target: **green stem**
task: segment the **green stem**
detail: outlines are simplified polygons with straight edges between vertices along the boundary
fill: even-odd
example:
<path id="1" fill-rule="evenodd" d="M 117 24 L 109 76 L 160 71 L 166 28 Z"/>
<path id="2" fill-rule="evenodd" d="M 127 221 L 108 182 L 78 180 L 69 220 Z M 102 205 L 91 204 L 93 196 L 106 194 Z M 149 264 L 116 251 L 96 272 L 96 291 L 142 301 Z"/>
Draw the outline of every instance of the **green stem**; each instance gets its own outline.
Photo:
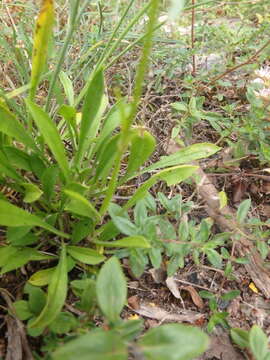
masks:
<path id="1" fill-rule="evenodd" d="M 75 29 L 77 23 L 76 19 L 77 19 L 78 10 L 80 2 L 80 0 L 76 0 L 76 3 L 72 6 L 74 6 L 71 15 L 69 23 L 69 27 L 67 33 L 61 53 L 54 73 L 51 81 L 48 93 L 45 107 L 45 111 L 47 112 L 49 108 L 49 106 L 55 86 L 64 61 L 65 56 L 71 39 Z"/>
<path id="2" fill-rule="evenodd" d="M 151 3 L 147 3 L 141 10 L 131 21 L 124 30 L 108 51 L 107 50 L 111 44 L 116 31 L 117 31 L 119 27 L 118 24 L 109 41 L 104 51 L 104 53 L 101 57 L 96 66 L 94 71 L 93 71 L 85 85 L 78 96 L 75 102 L 75 106 L 79 104 L 86 93 L 89 85 L 95 73 L 100 70 L 100 69 L 108 60 L 126 35 L 139 19 L 148 9 Z M 121 18 L 120 22 L 124 19 L 122 15 L 122 20 Z"/>

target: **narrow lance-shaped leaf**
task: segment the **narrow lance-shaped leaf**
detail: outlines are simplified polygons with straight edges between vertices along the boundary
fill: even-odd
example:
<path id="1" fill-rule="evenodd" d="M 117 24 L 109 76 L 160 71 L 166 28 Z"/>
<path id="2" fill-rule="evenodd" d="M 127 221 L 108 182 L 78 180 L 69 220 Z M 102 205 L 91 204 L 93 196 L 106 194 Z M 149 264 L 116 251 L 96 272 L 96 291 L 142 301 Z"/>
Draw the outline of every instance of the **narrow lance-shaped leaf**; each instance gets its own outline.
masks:
<path id="1" fill-rule="evenodd" d="M 132 236 L 126 237 L 122 239 L 113 241 L 94 241 L 94 243 L 100 245 L 104 247 L 109 247 L 114 248 L 112 247 L 123 248 L 151 248 L 150 244 L 145 237 L 138 235 L 136 236 Z"/>
<path id="2" fill-rule="evenodd" d="M 48 45 L 52 30 L 54 18 L 54 0 L 43 0 L 41 9 L 38 17 L 36 23 L 32 56 L 32 67 L 31 80 L 30 99 L 34 98 L 37 87 L 46 62 L 48 49 Z"/>
<path id="3" fill-rule="evenodd" d="M 7 176 L 18 182 L 24 181 L 20 174 L 18 174 L 10 164 L 7 159 L 5 155 L 0 151 L 0 172 L 1 176 Z"/>
<path id="4" fill-rule="evenodd" d="M 34 141 L 31 137 L 27 132 L 23 126 L 6 106 L 5 104 L 0 101 L 0 119 L 1 117 L 0 126 L 0 131 L 10 137 L 15 139 L 20 142 L 24 145 L 32 149 L 37 150 L 37 148 Z"/>
<path id="5" fill-rule="evenodd" d="M 65 238 L 69 238 L 69 235 L 57 230 L 52 226 L 47 223 L 37 216 L 30 213 L 20 208 L 15 206 L 4 200 L 0 200 L 0 225 L 5 226 L 13 227 L 22 226 L 32 226 L 30 227 L 38 226 L 58 235 Z"/>
<path id="6" fill-rule="evenodd" d="M 103 70 L 99 70 L 94 76 L 92 80 L 89 85 L 87 93 L 85 97 L 82 113 L 81 130 L 80 128 L 79 144 L 78 151 L 76 155 L 75 162 L 76 166 L 79 166 L 85 152 L 88 141 L 90 136 L 91 126 L 95 118 L 99 111 L 104 93 L 104 81 Z"/>
<path id="7" fill-rule="evenodd" d="M 55 124 L 46 112 L 41 108 L 30 100 L 26 98 L 26 104 L 35 122 L 45 141 L 49 147 L 55 158 L 66 179 L 69 177 L 69 165 L 65 154 L 65 150 L 56 126 Z"/>
<path id="8" fill-rule="evenodd" d="M 137 189 L 137 190 L 128 202 L 125 204 L 124 209 L 128 209 L 134 205 L 146 195 L 148 190 L 159 180 L 163 180 L 167 182 L 168 186 L 174 185 L 181 182 L 189 177 L 197 170 L 198 166 L 186 165 L 180 165 L 163 170 L 158 173 L 154 175 Z"/>
<path id="9" fill-rule="evenodd" d="M 147 172 L 152 170 L 161 169 L 169 166 L 173 166 L 187 163 L 192 161 L 197 160 L 208 157 L 218 152 L 221 148 L 213 144 L 209 143 L 197 143 L 199 144 L 194 144 L 186 147 L 170 155 L 161 157 L 161 160 L 146 168 L 145 168 L 143 172 Z"/>
<path id="10" fill-rule="evenodd" d="M 72 82 L 68 76 L 64 71 L 61 71 L 59 75 L 60 80 L 62 84 L 66 95 L 70 106 L 73 106 L 74 104 L 74 92 Z"/>
<path id="11" fill-rule="evenodd" d="M 155 138 L 147 131 L 143 128 L 138 128 L 133 130 L 134 134 L 131 138 L 131 142 L 130 153 L 127 169 L 124 178 L 121 183 L 129 177 L 133 175 L 139 168 L 142 165 L 146 162 L 153 152 L 155 148 L 156 144 Z"/>
<path id="12" fill-rule="evenodd" d="M 48 289 L 47 301 L 42 311 L 36 320 L 31 323 L 30 328 L 43 328 L 50 324 L 56 317 L 60 312 L 65 302 L 66 297 L 67 293 L 67 283 L 68 279 L 67 274 L 67 266 L 66 249 L 64 245 L 61 252 L 61 253 L 59 262 L 52 276 Z"/>
<path id="13" fill-rule="evenodd" d="M 238 208 L 237 213 L 237 220 L 239 223 L 243 223 L 247 216 L 251 206 L 251 200 L 249 199 L 247 199 L 242 202 L 241 203 Z"/>

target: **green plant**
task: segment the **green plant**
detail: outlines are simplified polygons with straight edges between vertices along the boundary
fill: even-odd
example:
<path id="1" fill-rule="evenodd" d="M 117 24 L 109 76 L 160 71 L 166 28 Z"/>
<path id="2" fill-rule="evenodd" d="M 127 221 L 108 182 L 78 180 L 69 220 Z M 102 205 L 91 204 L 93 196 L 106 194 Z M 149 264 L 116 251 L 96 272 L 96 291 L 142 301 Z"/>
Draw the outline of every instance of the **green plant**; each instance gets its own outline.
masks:
<path id="1" fill-rule="evenodd" d="M 209 321 L 207 325 L 207 330 L 211 333 L 217 325 L 220 325 L 226 329 L 230 328 L 229 327 L 227 320 L 228 314 L 229 316 L 228 312 L 222 311 L 219 310 L 225 307 L 223 306 L 227 307 L 230 301 L 236 297 L 240 294 L 240 290 L 233 290 L 226 293 L 222 295 L 216 295 L 208 291 L 204 290 L 200 291 L 200 297 L 210 300 L 209 301 L 209 306 L 211 313 L 211 315 Z"/>
<path id="2" fill-rule="evenodd" d="M 143 125 L 133 126 L 142 93 L 144 80 L 148 65 L 153 33 L 155 29 L 159 2 L 154 0 L 146 4 L 120 34 L 116 42 L 114 37 L 123 21 L 123 16 L 117 25 L 81 92 L 77 95 L 71 80 L 61 69 L 66 52 L 80 14 L 87 2 L 80 8 L 78 0 L 70 3 L 70 23 L 59 61 L 51 75 L 47 99 L 37 97 L 39 82 L 43 78 L 53 21 L 53 1 L 45 0 L 37 21 L 32 55 L 32 68 L 30 84 L 10 94 L 3 94 L 0 105 L 0 182 L 18 194 L 16 203 L 6 194 L 1 194 L 0 205 L 0 225 L 6 227 L 6 244 L 0 248 L 0 258 L 1 274 L 18 269 L 31 261 L 36 262 L 38 271 L 33 274 L 24 290 L 29 298 L 15 303 L 15 311 L 22 320 L 28 320 L 28 333 L 33 336 L 43 333 L 48 326 L 52 333 L 61 334 L 64 330 L 71 331 L 77 327 L 78 323 L 69 312 L 62 311 L 69 289 L 68 274 L 75 266 L 82 272 L 97 273 L 97 303 L 111 326 L 118 323 L 120 313 L 126 300 L 126 284 L 118 262 L 115 258 L 109 259 L 99 273 L 97 265 L 101 263 L 117 248 L 138 250 L 151 248 L 150 234 L 128 234 L 123 238 L 117 236 L 128 232 L 116 227 L 115 218 L 127 216 L 127 211 L 136 205 L 135 211 L 140 217 L 139 202 L 146 197 L 148 191 L 157 181 L 164 181 L 170 186 L 178 183 L 193 175 L 198 167 L 185 163 L 217 153 L 219 147 L 209 144 L 192 145 L 144 169 L 140 169 L 155 150 L 155 139 Z M 103 72 L 107 62 L 133 24 L 147 11 L 149 16 L 141 58 L 137 70 L 132 100 L 128 103 L 116 90 L 117 101 L 109 111 Z M 205 349 L 205 337 L 195 329 L 174 325 L 150 331 L 139 343 L 143 353 L 150 359 L 152 355 L 150 350 L 154 339 L 160 339 L 174 348 L 178 345 L 174 334 L 198 334 L 198 341 L 202 340 L 201 351 Z M 95 347 L 96 342 L 105 340 L 109 351 L 118 343 L 121 358 L 126 358 L 126 346 L 114 330 L 107 331 L 97 330 L 78 339 L 74 346 L 82 341 Z M 114 204 L 114 196 L 120 187 L 146 171 L 155 173 L 137 188 L 128 201 L 120 207 Z M 92 281 L 88 281 L 82 291 L 93 296 L 93 303 L 87 304 L 86 298 L 81 295 L 81 308 L 90 314 L 95 310 L 95 297 Z M 28 99 L 19 98 L 24 115 L 19 111 L 13 97 L 30 89 Z M 67 100 L 57 96 L 56 85 L 60 79 Z M 72 343 L 55 354 L 56 360 L 61 358 Z M 54 264 L 44 269 L 41 261 L 48 261 Z M 47 293 L 35 286 L 48 286 Z M 189 349 L 185 360 L 194 353 Z M 82 111 L 77 111 L 82 101 Z M 158 354 L 159 349 L 153 350 L 153 354 Z M 65 147 L 65 143 L 69 144 L 70 151 Z M 133 1 L 126 8 L 127 12 Z M 168 330 L 169 336 L 164 335 Z M 71 287 L 76 288 L 74 282 Z"/>
<path id="3" fill-rule="evenodd" d="M 270 358 L 269 343 L 268 338 L 262 329 L 258 325 L 253 325 L 250 331 L 244 330 L 239 328 L 235 328 L 231 329 L 231 337 L 235 344 L 236 344 L 242 349 L 246 349 L 244 348 L 250 349 L 253 355 L 256 360 L 267 360 Z"/>
<path id="4" fill-rule="evenodd" d="M 125 321 L 120 319 L 120 313 L 126 301 L 127 289 L 126 281 L 119 262 L 116 257 L 111 257 L 102 267 L 96 280 L 96 292 L 97 302 L 100 309 L 108 322 L 109 330 L 98 329 L 85 334 L 66 342 L 66 344 L 56 350 L 52 357 L 54 360 L 69 359 L 73 359 L 76 354 L 80 353 L 80 360 L 88 359 L 90 352 L 92 360 L 99 359 L 128 359 L 128 345 L 130 353 L 139 356 L 143 355 L 145 359 L 164 359 L 166 356 L 169 359 L 191 359 L 204 352 L 207 347 L 208 341 L 207 336 L 198 329 L 178 324 L 174 324 L 164 325 L 158 328 L 150 330 L 142 336 L 138 337 L 142 330 L 142 320 L 129 320 Z M 195 341 L 195 346 L 189 342 L 192 337 Z"/>

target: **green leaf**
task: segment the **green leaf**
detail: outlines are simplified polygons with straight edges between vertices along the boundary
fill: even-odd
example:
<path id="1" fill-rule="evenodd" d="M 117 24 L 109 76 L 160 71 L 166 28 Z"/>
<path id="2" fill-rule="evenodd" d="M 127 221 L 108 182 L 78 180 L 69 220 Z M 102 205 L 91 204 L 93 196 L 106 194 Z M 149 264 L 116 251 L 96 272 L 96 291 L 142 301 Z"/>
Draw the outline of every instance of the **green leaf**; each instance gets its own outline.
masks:
<path id="1" fill-rule="evenodd" d="M 132 247 L 139 248 L 149 248 L 151 247 L 150 244 L 145 237 L 137 235 L 138 236 L 132 236 L 126 237 L 122 239 L 114 241 L 109 242 L 108 240 L 107 242 L 101 241 L 94 241 L 95 244 L 98 244 L 105 247 L 111 247 L 130 248 L 134 248 Z"/>
<path id="2" fill-rule="evenodd" d="M 227 293 L 221 296 L 221 299 L 227 301 L 229 301 L 235 298 L 240 295 L 241 292 L 238 290 L 233 290 L 231 291 L 230 291 Z"/>
<path id="3" fill-rule="evenodd" d="M 55 193 L 54 189 L 57 179 L 59 171 L 58 167 L 54 166 L 49 166 L 51 167 L 46 168 L 43 173 L 41 179 L 43 189 L 45 197 L 49 201 L 54 197 Z"/>
<path id="4" fill-rule="evenodd" d="M 103 145 L 107 141 L 105 140 L 110 138 L 112 133 L 120 124 L 121 116 L 121 112 L 124 111 L 125 116 L 128 117 L 130 113 L 130 106 L 131 105 L 123 103 L 121 99 L 120 101 L 120 105 L 119 102 L 114 105 L 109 111 L 105 118 L 101 129 L 100 128 L 100 133 L 97 139 L 96 140 L 96 144 L 93 152 L 99 154 L 100 150 L 100 148 L 104 146 Z"/>
<path id="5" fill-rule="evenodd" d="M 59 231 L 35 215 L 33 215 L 22 209 L 3 200 L 0 200 L 0 225 L 12 227 L 23 226 L 29 226 L 31 227 L 38 226 L 58 235 L 65 238 L 69 238 L 69 235 Z"/>
<path id="6" fill-rule="evenodd" d="M 133 175 L 139 168 L 139 167 L 145 163 L 152 154 L 155 149 L 156 141 L 154 137 L 147 131 L 142 127 L 133 130 L 133 134 L 131 140 L 130 154 L 129 157 L 127 169 L 125 174 L 124 179 L 126 179 Z"/>
<path id="7" fill-rule="evenodd" d="M 131 268 L 131 270 L 135 277 L 138 278 L 142 275 L 145 270 L 146 266 L 148 263 L 148 256 L 141 251 L 140 251 L 135 248 L 134 249 L 130 249 L 129 263 Z"/>
<path id="8" fill-rule="evenodd" d="M 268 352 L 268 339 L 266 335 L 260 327 L 256 325 L 253 325 L 250 331 L 249 338 L 249 342 L 251 350 L 256 360 L 264 360 L 264 359 Z"/>
<path id="9" fill-rule="evenodd" d="M 89 142 L 89 138 L 95 136 L 95 134 L 91 133 L 92 127 L 99 111 L 101 106 L 104 93 L 104 81 L 103 70 L 99 70 L 94 76 L 92 80 L 89 85 L 83 106 L 82 113 L 81 127 L 80 131 L 79 142 L 78 150 L 75 159 L 75 163 L 77 167 L 80 166 L 81 161 L 87 149 Z"/>
<path id="10" fill-rule="evenodd" d="M 78 193 L 74 191 L 68 190 L 64 190 L 64 193 L 69 197 L 70 201 L 65 207 L 65 210 L 67 210 L 75 213 L 76 214 L 90 218 L 94 220 L 100 220 L 100 216 L 96 209 L 94 207 L 85 197 Z"/>
<path id="11" fill-rule="evenodd" d="M 220 208 L 220 210 L 226 206 L 227 206 L 228 200 L 226 193 L 223 191 L 222 191 L 218 193 L 220 205 L 219 210 Z"/>
<path id="12" fill-rule="evenodd" d="M 205 252 L 207 256 L 208 259 L 213 266 L 220 269 L 221 267 L 222 269 L 222 258 L 220 254 L 215 250 L 213 249 L 206 249 Z"/>
<path id="13" fill-rule="evenodd" d="M 35 202 L 37 200 L 42 196 L 43 192 L 39 188 L 37 185 L 30 183 L 23 183 L 22 185 L 25 189 L 25 194 L 23 200 L 24 202 L 29 203 Z"/>
<path id="14" fill-rule="evenodd" d="M 170 166 L 174 166 L 178 165 L 183 164 L 197 160 L 208 157 L 218 152 L 221 148 L 213 144 L 209 143 L 197 143 L 199 144 L 194 144 L 186 147 L 168 156 L 161 157 L 161 160 L 156 162 L 152 165 L 144 169 L 143 173 L 153 170 L 165 168 Z"/>
<path id="15" fill-rule="evenodd" d="M 65 302 L 66 297 L 67 293 L 67 283 L 68 279 L 67 274 L 67 266 L 66 249 L 64 245 L 62 248 L 59 262 L 53 274 L 49 284 L 46 304 L 39 316 L 35 320 L 29 327 L 32 328 L 43 328 L 50 324 L 57 316 L 60 312 Z"/>
<path id="16" fill-rule="evenodd" d="M 118 143 L 120 137 L 118 133 L 117 135 L 113 136 L 105 141 L 97 155 L 96 162 L 96 168 L 95 181 L 96 183 L 99 178 L 104 181 L 107 180 L 108 175 L 112 168 L 113 163 L 115 159 L 117 151 L 118 151 Z"/>
<path id="17" fill-rule="evenodd" d="M 4 146 L 2 149 L 5 155 L 12 167 L 14 167 L 28 171 L 32 171 L 30 164 L 30 158 L 29 154 L 28 154 L 22 150 L 16 148 L 12 146 Z"/>
<path id="18" fill-rule="evenodd" d="M 23 177 L 17 173 L 13 167 L 10 164 L 6 156 L 0 150 L 0 172 L 1 176 L 5 176 L 9 177 L 19 183 L 23 181 Z"/>
<path id="19" fill-rule="evenodd" d="M 127 348 L 122 339 L 114 330 L 106 331 L 96 330 L 81 336 L 74 340 L 69 341 L 63 346 L 58 348 L 52 355 L 52 360 L 73 360 L 79 357 L 80 360 L 89 360 L 91 357 L 91 360 L 127 360 L 128 358 Z"/>
<path id="20" fill-rule="evenodd" d="M 147 360 L 187 360 L 195 358 L 202 354 L 207 349 L 209 341 L 208 337 L 202 331 L 197 328 L 180 324 L 168 324 L 166 325 L 162 325 L 156 328 L 150 330 L 139 340 L 138 344 L 142 352 Z"/>
<path id="21" fill-rule="evenodd" d="M 114 224 L 118 229 L 120 232 L 126 235 L 131 236 L 136 235 L 138 232 L 138 230 L 136 226 L 127 218 L 123 216 L 116 216 L 111 214 L 112 220 Z"/>
<path id="22" fill-rule="evenodd" d="M 56 268 L 54 267 L 52 268 L 50 268 L 38 271 L 31 276 L 28 281 L 31 285 L 38 286 L 44 286 L 48 284 L 50 284 L 49 283 Z"/>
<path id="23" fill-rule="evenodd" d="M 242 202 L 241 203 L 238 208 L 237 213 L 237 220 L 240 224 L 243 223 L 247 216 L 249 209 L 250 211 L 251 203 L 251 199 L 247 199 Z"/>
<path id="24" fill-rule="evenodd" d="M 52 31 L 54 19 L 54 5 L 52 0 L 43 0 L 41 9 L 36 22 L 34 41 L 32 53 L 32 65 L 31 80 L 30 84 L 31 86 L 30 95 L 33 100 L 36 90 L 42 73 L 43 72 L 47 57 L 48 45 L 49 41 Z"/>
<path id="25" fill-rule="evenodd" d="M 31 285 L 30 284 L 26 284 L 24 290 L 25 293 L 30 295 L 29 296 L 28 303 L 29 309 L 34 315 L 38 316 L 44 307 L 46 303 L 46 296 L 44 292 L 39 288 Z"/>
<path id="26" fill-rule="evenodd" d="M 126 301 L 127 293 L 127 287 L 126 280 L 123 273 L 119 260 L 115 257 L 111 257 L 102 267 L 98 275 L 96 284 L 97 298 L 99 306 L 108 321 L 113 323 L 117 321 Z"/>
<path id="27" fill-rule="evenodd" d="M 65 149 L 62 141 L 55 124 L 46 112 L 40 107 L 28 99 L 24 100 L 34 120 L 46 143 L 50 149 L 54 156 L 66 179 L 68 179 L 70 171 L 68 162 L 65 153 Z"/>
<path id="28" fill-rule="evenodd" d="M 60 312 L 54 320 L 49 326 L 50 331 L 51 331 L 56 334 L 66 334 L 76 327 L 77 323 L 77 321 L 73 314 L 72 314 L 68 312 Z"/>
<path id="29" fill-rule="evenodd" d="M 61 71 L 59 75 L 59 77 L 64 89 L 66 97 L 67 97 L 69 105 L 72 106 L 74 105 L 74 93 L 72 81 L 69 78 L 67 74 L 63 71 Z"/>
<path id="30" fill-rule="evenodd" d="M 13 304 L 15 311 L 16 315 L 19 319 L 23 321 L 28 319 L 32 317 L 33 315 L 33 314 L 30 310 L 28 306 L 28 302 L 24 300 L 20 300 L 13 303 Z"/>
<path id="31" fill-rule="evenodd" d="M 105 257 L 97 252 L 95 250 L 83 247 L 73 246 L 67 246 L 67 251 L 74 259 L 86 264 L 91 265 L 95 265 L 100 263 L 105 260 Z"/>
<path id="32" fill-rule="evenodd" d="M 149 189 L 159 180 L 163 180 L 167 182 L 168 186 L 175 184 L 177 184 L 182 181 L 186 179 L 190 176 L 197 170 L 198 166 L 184 165 L 180 165 L 182 166 L 177 166 L 166 169 L 161 171 L 154 175 L 138 188 L 129 201 L 125 204 L 123 208 L 126 209 L 130 208 L 140 200 L 144 198 L 147 194 Z"/>
<path id="33" fill-rule="evenodd" d="M 153 175 L 165 181 L 166 181 L 167 185 L 170 186 L 175 185 L 186 179 L 192 175 L 194 174 L 194 173 L 198 168 L 198 166 L 187 165 L 183 165 L 181 166 L 177 166 L 166 169 L 161 171 L 156 175 Z"/>
<path id="34" fill-rule="evenodd" d="M 7 263 L 9 258 L 14 257 L 14 255 L 18 252 L 18 248 L 11 246 L 1 246 L 0 249 L 0 267 L 2 267 Z"/>
<path id="35" fill-rule="evenodd" d="M 17 119 L 1 101 L 0 102 L 0 119 L 1 117 L 0 126 L 0 132 L 1 132 L 15 139 L 23 144 L 28 147 L 34 150 L 37 150 L 37 148 L 34 141 L 30 135 L 27 132 L 23 126 Z"/>
<path id="36" fill-rule="evenodd" d="M 37 261 L 41 260 L 46 259 L 49 257 L 40 253 L 36 250 L 32 248 L 27 247 L 23 248 L 14 248 L 14 252 L 11 247 L 4 247 L 5 250 L 1 252 L 3 253 L 0 255 L 4 255 L 0 264 L 2 267 L 1 274 L 14 270 L 26 264 L 30 261 Z"/>
<path id="37" fill-rule="evenodd" d="M 235 344 L 236 344 L 241 348 L 248 348 L 249 346 L 249 335 L 248 331 L 238 328 L 234 328 L 230 330 L 230 333 L 231 337 Z"/>
<path id="38" fill-rule="evenodd" d="M 93 229 L 93 222 L 92 220 L 87 218 L 88 219 L 83 219 L 79 221 L 76 223 L 75 224 L 72 231 L 71 242 L 72 244 L 76 244 L 88 236 Z"/>

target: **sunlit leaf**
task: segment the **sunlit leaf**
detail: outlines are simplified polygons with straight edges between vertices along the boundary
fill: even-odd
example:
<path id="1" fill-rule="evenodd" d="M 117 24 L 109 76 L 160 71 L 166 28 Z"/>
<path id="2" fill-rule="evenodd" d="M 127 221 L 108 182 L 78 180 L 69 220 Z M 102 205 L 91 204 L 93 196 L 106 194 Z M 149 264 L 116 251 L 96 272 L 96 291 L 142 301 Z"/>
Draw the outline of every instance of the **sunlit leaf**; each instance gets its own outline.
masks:
<path id="1" fill-rule="evenodd" d="M 31 81 L 30 98 L 33 99 L 42 73 L 43 72 L 47 57 L 48 47 L 49 40 L 52 33 L 52 29 L 54 20 L 54 0 L 42 0 L 42 4 L 41 9 L 36 22 L 33 48 L 32 53 L 32 64 Z"/>
<path id="2" fill-rule="evenodd" d="M 65 149 L 62 141 L 55 124 L 46 112 L 40 107 L 28 99 L 25 100 L 30 112 L 45 141 L 49 147 L 52 152 L 62 171 L 66 179 L 69 177 L 69 165 L 65 153 Z"/>
<path id="3" fill-rule="evenodd" d="M 67 251 L 74 259 L 86 264 L 91 265 L 95 265 L 100 263 L 105 260 L 105 257 L 97 252 L 97 251 L 85 247 L 73 246 L 67 246 Z"/>
<path id="4" fill-rule="evenodd" d="M 151 247 L 150 244 L 145 237 L 137 235 L 138 236 L 132 236 L 126 237 L 122 239 L 109 242 L 108 240 L 107 242 L 101 241 L 95 241 L 95 243 L 101 245 L 105 247 L 109 247 L 132 248 L 149 248 Z"/>
<path id="5" fill-rule="evenodd" d="M 89 142 L 89 137 L 96 136 L 92 133 L 91 135 L 91 130 L 94 121 L 99 111 L 102 101 L 104 94 L 104 81 L 103 70 L 97 72 L 90 83 L 86 94 L 82 111 L 82 116 L 80 133 L 79 140 L 79 145 L 75 160 L 76 165 L 79 166 L 82 159 L 86 150 L 86 147 Z"/>

